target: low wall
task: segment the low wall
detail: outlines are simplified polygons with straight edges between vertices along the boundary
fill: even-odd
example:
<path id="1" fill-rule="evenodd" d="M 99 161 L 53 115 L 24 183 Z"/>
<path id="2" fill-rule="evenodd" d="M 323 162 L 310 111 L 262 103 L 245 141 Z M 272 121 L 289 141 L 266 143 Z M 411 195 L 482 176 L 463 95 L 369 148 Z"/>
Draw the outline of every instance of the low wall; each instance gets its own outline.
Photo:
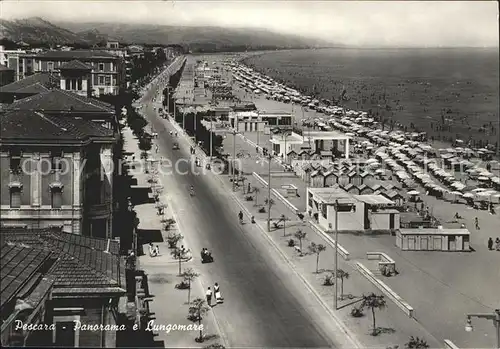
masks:
<path id="1" fill-rule="evenodd" d="M 411 318 L 415 317 L 414 316 L 414 309 L 396 293 L 388 286 L 375 276 L 369 269 L 365 267 L 362 263 L 356 262 L 356 267 L 358 271 L 381 291 L 389 298 L 407 315 Z"/>
<path id="2" fill-rule="evenodd" d="M 445 349 L 460 349 L 459 347 L 454 344 L 451 340 L 445 339 L 444 341 L 445 345 Z"/>
<path id="3" fill-rule="evenodd" d="M 281 194 L 275 189 L 271 189 L 272 194 L 285 205 L 285 206 L 296 214 L 300 212 L 297 207 L 296 207 L 291 203 Z M 256 178 L 260 183 L 266 187 L 268 186 L 268 182 L 264 180 L 261 176 L 254 172 L 252 174 L 254 178 Z"/>
<path id="4" fill-rule="evenodd" d="M 334 247 L 335 247 L 336 241 L 328 234 L 323 231 L 318 225 L 310 221 L 309 222 L 309 223 L 312 229 L 318 234 L 326 239 L 328 243 Z M 350 259 L 350 255 L 348 251 L 343 247 L 339 244 L 338 245 L 338 253 L 341 255 L 344 260 L 348 260 Z"/>

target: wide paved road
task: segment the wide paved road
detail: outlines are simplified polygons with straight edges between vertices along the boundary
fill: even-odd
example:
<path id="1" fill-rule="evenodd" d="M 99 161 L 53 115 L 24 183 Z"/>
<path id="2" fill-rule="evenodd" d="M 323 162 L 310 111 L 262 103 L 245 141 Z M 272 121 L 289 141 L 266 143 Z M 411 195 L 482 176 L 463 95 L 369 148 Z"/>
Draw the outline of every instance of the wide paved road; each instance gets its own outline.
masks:
<path id="1" fill-rule="evenodd" d="M 225 303 L 214 308 L 222 329 L 231 347 L 338 347 L 336 338 L 339 332 L 326 312 L 305 288 L 287 266 L 281 261 L 255 228 L 249 224 L 241 226 L 237 219 L 238 209 L 227 193 L 214 183 L 218 182 L 210 175 L 196 176 L 190 173 L 183 175 L 175 173 L 164 178 L 166 190 L 174 197 L 174 204 L 180 224 L 196 258 L 201 247 L 207 247 L 212 250 L 215 257 L 215 263 L 195 266 L 209 283 L 219 282 Z M 151 105 L 151 99 L 156 92 L 153 88 L 147 94 L 144 100 L 147 117 L 159 135 L 160 152 L 156 157 L 163 156 L 175 162 L 182 158 L 190 159 L 188 150 L 173 151 L 172 146 L 176 139 L 172 139 L 169 134 L 170 126 L 166 121 L 157 117 Z M 189 185 L 195 185 L 197 195 L 192 199 L 188 194 Z M 178 166 L 181 171 L 187 171 L 189 166 L 185 163 Z"/>

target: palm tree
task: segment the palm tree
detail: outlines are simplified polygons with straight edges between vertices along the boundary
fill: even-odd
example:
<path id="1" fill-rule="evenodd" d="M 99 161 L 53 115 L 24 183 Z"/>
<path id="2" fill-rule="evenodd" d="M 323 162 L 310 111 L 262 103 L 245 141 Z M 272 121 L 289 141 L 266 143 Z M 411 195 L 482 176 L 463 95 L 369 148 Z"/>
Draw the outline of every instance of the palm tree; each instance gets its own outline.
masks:
<path id="1" fill-rule="evenodd" d="M 181 276 L 182 276 L 182 271 L 181 267 L 183 258 L 185 258 L 185 254 L 182 250 L 182 249 L 175 247 L 171 252 L 171 254 L 174 258 L 178 260 L 178 275 Z"/>
<path id="2" fill-rule="evenodd" d="M 192 268 L 190 268 L 186 270 L 180 275 L 183 277 L 184 281 L 188 283 L 188 299 L 187 303 L 189 304 L 190 302 L 191 286 L 192 282 L 201 274 L 195 272 Z"/>
<path id="3" fill-rule="evenodd" d="M 343 289 L 343 285 L 344 279 L 348 279 L 349 277 L 349 273 L 341 269 L 337 269 L 337 272 L 336 277 L 341 280 L 341 295 L 340 297 L 342 301 L 343 299 L 344 294 Z"/>
<path id="4" fill-rule="evenodd" d="M 372 293 L 366 296 L 363 296 L 363 300 L 361 306 L 362 307 L 366 307 L 370 308 L 372 312 L 373 326 L 373 330 L 372 335 L 375 336 L 378 334 L 376 326 L 375 308 L 376 309 L 384 309 L 386 306 L 386 301 L 383 295 L 376 295 Z"/>
<path id="5" fill-rule="evenodd" d="M 409 341 L 405 344 L 405 348 L 408 349 L 426 349 L 430 347 L 426 341 L 418 337 L 414 337 L 412 335 L 409 339 Z"/>
<path id="6" fill-rule="evenodd" d="M 203 327 L 201 326 L 201 322 L 203 318 L 207 313 L 211 309 L 206 305 L 206 301 L 202 298 L 195 298 L 191 303 L 189 308 L 188 319 L 193 322 L 198 323 L 199 333 L 199 337 L 195 338 L 197 342 L 203 342 L 204 339 L 203 334 Z"/>
<path id="7" fill-rule="evenodd" d="M 305 239 L 307 233 L 302 231 L 303 230 L 297 230 L 294 235 L 299 241 L 299 246 L 302 251 L 302 240 Z"/>
<path id="8" fill-rule="evenodd" d="M 326 250 L 326 247 L 322 244 L 316 244 L 315 242 L 311 242 L 311 243 L 308 247 L 311 253 L 316 254 L 316 273 L 318 273 L 319 263 L 319 259 L 321 252 L 322 252 Z"/>

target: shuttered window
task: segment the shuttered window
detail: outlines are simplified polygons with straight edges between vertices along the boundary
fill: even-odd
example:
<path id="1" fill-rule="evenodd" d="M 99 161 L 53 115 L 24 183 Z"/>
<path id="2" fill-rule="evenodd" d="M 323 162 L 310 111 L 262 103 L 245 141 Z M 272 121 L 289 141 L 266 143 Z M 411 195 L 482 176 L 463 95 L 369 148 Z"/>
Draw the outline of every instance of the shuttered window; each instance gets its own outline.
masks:
<path id="1" fill-rule="evenodd" d="M 10 190 L 10 207 L 13 208 L 20 208 L 21 204 L 21 189 L 17 187 L 12 187 Z"/>

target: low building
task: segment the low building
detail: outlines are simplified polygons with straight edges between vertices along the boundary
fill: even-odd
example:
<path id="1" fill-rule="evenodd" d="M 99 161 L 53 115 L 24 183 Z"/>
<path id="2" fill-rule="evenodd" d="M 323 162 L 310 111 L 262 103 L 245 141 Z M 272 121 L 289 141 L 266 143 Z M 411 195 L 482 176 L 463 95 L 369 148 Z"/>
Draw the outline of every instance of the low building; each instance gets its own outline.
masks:
<path id="1" fill-rule="evenodd" d="M 288 129 L 292 129 L 293 120 L 293 116 L 291 113 L 283 112 L 275 112 L 273 113 L 264 111 L 259 113 L 261 120 L 267 123 L 268 126 L 272 128 Z"/>
<path id="2" fill-rule="evenodd" d="M 24 319 L 51 325 L 46 331 L 41 331 L 28 343 L 40 347 L 116 347 L 116 325 L 121 325 L 115 320 L 119 318 L 118 305 L 126 294 L 125 275 L 125 264 L 119 256 L 119 242 L 112 240 L 91 238 L 63 232 L 59 229 L 40 229 L 28 230 L 19 228 L 1 229 L 1 240 L 14 251 L 30 251 L 26 258 L 18 261 L 19 265 L 16 270 L 4 269 L 2 251 L 2 308 L 4 303 L 4 277 L 10 273 L 18 273 L 17 278 L 22 281 L 38 271 L 43 275 L 35 275 L 47 284 L 51 283 L 52 288 L 48 299 L 41 297 L 42 293 L 32 292 L 40 301 L 40 305 L 45 307 L 44 317 L 37 319 L 29 309 L 18 301 L 20 309 L 27 309 Z M 78 321 L 82 324 L 93 326 L 108 326 L 107 330 L 90 331 L 77 328 L 74 321 Z M 17 297 L 21 297 L 35 285 L 26 284 L 20 288 L 17 279 L 14 284 L 17 288 Z M 39 261 L 46 256 L 50 258 L 40 267 Z M 31 307 L 29 295 L 25 302 Z M 54 259 L 58 259 L 56 263 L 50 265 Z M 41 288 L 46 292 L 48 285 Z M 2 322 L 2 333 L 5 326 Z M 16 287 L 8 287 L 9 291 Z M 43 274 L 47 274 L 44 281 Z"/>
<path id="3" fill-rule="evenodd" d="M 322 151 L 330 151 L 335 156 L 342 154 L 347 159 L 349 159 L 350 150 L 349 147 L 350 137 L 342 133 L 335 131 L 325 131 L 303 132 L 301 133 L 285 131 L 286 132 L 275 134 L 270 140 L 273 151 L 282 156 L 293 149 L 296 151 L 302 147 L 307 145 L 313 153 L 319 153 Z M 339 151 L 339 150 L 343 144 L 344 152 Z"/>
<path id="4" fill-rule="evenodd" d="M 6 66 L 10 69 L 14 69 L 15 78 L 14 82 L 22 78 L 19 74 L 19 67 L 22 66 L 22 61 L 21 56 L 27 52 L 21 49 L 11 50 L 6 50 L 4 46 L 0 44 L 0 65 Z"/>
<path id="5" fill-rule="evenodd" d="M 15 73 L 14 69 L 8 67 L 0 64 L 0 87 L 7 85 L 15 81 Z"/>
<path id="6" fill-rule="evenodd" d="M 337 188 L 308 188 L 306 198 L 307 210 L 310 215 L 315 217 L 320 225 L 325 229 L 330 229 L 329 226 L 334 227 L 337 219 L 338 231 L 390 231 L 398 229 L 400 226 L 399 211 L 395 210 L 393 202 L 380 195 L 357 195 L 348 193 L 341 189 Z"/>
<path id="7" fill-rule="evenodd" d="M 117 95 L 126 87 L 126 66 L 123 58 L 104 51 L 84 50 L 73 50 L 71 51 L 48 51 L 40 53 L 35 56 L 35 72 L 52 72 L 60 74 L 60 68 L 69 62 L 77 60 L 87 66 L 91 67 L 92 95 L 97 96 L 106 94 Z"/>
<path id="8" fill-rule="evenodd" d="M 0 90 L 0 103 L 10 104 L 17 100 L 32 96 L 42 92 L 46 92 L 54 88 L 59 86 L 60 78 L 51 73 L 39 73 L 11 83 L 1 87 Z"/>
<path id="9" fill-rule="evenodd" d="M 470 242 L 470 233 L 468 229 L 462 228 L 459 229 L 427 228 L 415 229 L 399 229 L 396 233 L 396 246 L 405 251 L 432 251 L 467 252 L 471 251 Z"/>
<path id="10" fill-rule="evenodd" d="M 2 188 L 0 199 L 1 226 L 21 226 L 33 228 L 47 228 L 58 225 L 68 232 L 110 239 L 112 232 L 113 198 L 113 183 L 111 169 L 113 149 L 117 139 L 114 131 L 82 117 L 54 116 L 47 112 L 28 110 L 14 110 L 0 115 L 2 130 L 0 141 L 0 181 Z"/>

